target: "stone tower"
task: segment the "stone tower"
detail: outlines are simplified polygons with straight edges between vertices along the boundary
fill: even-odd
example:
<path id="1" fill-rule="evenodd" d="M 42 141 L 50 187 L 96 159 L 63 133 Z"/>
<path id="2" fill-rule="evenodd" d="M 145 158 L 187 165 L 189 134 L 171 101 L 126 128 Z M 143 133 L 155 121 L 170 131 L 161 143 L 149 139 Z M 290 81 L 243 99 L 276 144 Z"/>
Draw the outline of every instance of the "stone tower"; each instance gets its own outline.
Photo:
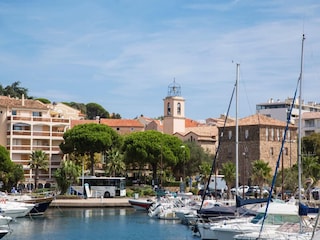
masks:
<path id="1" fill-rule="evenodd" d="M 174 82 L 169 85 L 168 88 L 168 92 L 167 96 L 164 100 L 164 115 L 163 128 L 163 132 L 167 134 L 173 134 L 177 132 L 185 132 L 185 100 L 181 95 L 181 89 L 180 85 L 175 82 L 175 79 Z"/>

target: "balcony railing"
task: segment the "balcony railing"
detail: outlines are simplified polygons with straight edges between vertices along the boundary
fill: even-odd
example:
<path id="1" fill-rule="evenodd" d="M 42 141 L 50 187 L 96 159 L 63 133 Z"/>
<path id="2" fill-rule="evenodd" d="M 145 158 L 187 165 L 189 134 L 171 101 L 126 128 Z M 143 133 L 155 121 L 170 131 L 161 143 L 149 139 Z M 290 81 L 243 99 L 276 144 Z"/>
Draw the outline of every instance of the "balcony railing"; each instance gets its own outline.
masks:
<path id="1" fill-rule="evenodd" d="M 37 122 L 46 122 L 63 123 L 67 123 L 67 124 L 71 121 L 68 119 L 60 118 L 56 118 L 38 117 L 31 117 L 13 116 L 9 116 L 8 115 L 7 120 L 12 121 L 20 121 Z"/>
<path id="2" fill-rule="evenodd" d="M 55 132 L 51 132 L 51 135 L 49 131 L 33 131 L 17 130 L 13 130 L 12 133 L 13 136 L 32 136 L 51 137 L 49 136 L 56 137 L 63 137 L 64 132 L 59 131 Z M 10 136 L 11 134 L 11 132 L 9 131 L 7 131 L 7 136 Z"/>

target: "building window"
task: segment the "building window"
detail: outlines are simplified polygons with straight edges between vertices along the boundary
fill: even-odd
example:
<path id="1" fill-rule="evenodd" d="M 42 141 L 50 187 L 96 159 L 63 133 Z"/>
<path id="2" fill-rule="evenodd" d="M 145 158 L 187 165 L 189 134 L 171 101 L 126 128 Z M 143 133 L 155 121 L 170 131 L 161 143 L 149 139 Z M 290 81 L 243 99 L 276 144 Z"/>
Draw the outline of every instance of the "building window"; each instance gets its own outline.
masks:
<path id="1" fill-rule="evenodd" d="M 171 107 L 169 101 L 167 104 L 167 115 L 171 115 Z"/>
<path id="2" fill-rule="evenodd" d="M 309 119 L 311 120 L 305 120 L 305 127 L 315 127 L 315 123 L 314 119 Z"/>
<path id="3" fill-rule="evenodd" d="M 271 141 L 274 141 L 274 129 L 272 127 L 271 132 Z"/>
<path id="4" fill-rule="evenodd" d="M 180 115 L 181 115 L 181 103 L 177 103 L 177 114 Z"/>
<path id="5" fill-rule="evenodd" d="M 270 149 L 270 155 L 273 156 L 274 154 L 274 150 L 272 146 Z"/>
<path id="6" fill-rule="evenodd" d="M 120 131 L 120 128 L 118 127 L 115 129 L 118 131 Z"/>
<path id="7" fill-rule="evenodd" d="M 15 116 L 17 115 L 17 111 L 16 110 L 12 110 L 12 115 Z"/>
<path id="8" fill-rule="evenodd" d="M 229 140 L 232 139 L 232 132 L 231 129 L 228 133 Z"/>
<path id="9" fill-rule="evenodd" d="M 247 128 L 245 131 L 245 139 L 248 139 L 249 135 L 249 130 Z"/>
<path id="10" fill-rule="evenodd" d="M 270 140 L 269 139 L 269 130 L 270 129 L 266 128 L 266 141 Z"/>
<path id="11" fill-rule="evenodd" d="M 42 113 L 40 112 L 33 112 L 32 115 L 34 117 L 41 117 L 42 115 Z"/>
<path id="12" fill-rule="evenodd" d="M 277 140 L 280 141 L 280 129 L 277 129 Z"/>
<path id="13" fill-rule="evenodd" d="M 288 156 L 288 148 L 286 147 L 285 146 L 284 151 L 286 156 Z"/>

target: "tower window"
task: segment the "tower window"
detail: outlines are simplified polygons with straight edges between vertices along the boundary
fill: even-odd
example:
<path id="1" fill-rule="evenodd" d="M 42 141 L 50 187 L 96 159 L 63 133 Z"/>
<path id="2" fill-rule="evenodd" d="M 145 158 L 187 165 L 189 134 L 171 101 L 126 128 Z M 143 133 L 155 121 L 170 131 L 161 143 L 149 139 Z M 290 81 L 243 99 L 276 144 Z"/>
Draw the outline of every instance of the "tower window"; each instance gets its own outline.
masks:
<path id="1" fill-rule="evenodd" d="M 248 139 L 249 135 L 249 130 L 247 128 L 245 131 L 245 139 Z"/>
<path id="2" fill-rule="evenodd" d="M 177 103 L 177 114 L 179 114 L 180 116 L 181 112 L 181 103 Z"/>
<path id="3" fill-rule="evenodd" d="M 167 104 L 167 115 L 171 115 L 171 107 L 169 101 Z"/>

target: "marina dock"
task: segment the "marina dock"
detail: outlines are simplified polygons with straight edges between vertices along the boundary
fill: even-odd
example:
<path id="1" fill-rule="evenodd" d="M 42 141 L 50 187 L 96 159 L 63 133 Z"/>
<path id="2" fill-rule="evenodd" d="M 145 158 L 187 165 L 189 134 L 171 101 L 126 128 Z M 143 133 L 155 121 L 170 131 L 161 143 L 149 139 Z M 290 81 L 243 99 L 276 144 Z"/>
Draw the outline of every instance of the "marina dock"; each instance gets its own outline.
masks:
<path id="1" fill-rule="evenodd" d="M 50 207 L 72 207 L 79 208 L 92 207 L 90 208 L 97 207 L 131 207 L 130 203 L 128 201 L 129 198 L 89 198 L 87 199 L 54 199 L 50 205 Z"/>

